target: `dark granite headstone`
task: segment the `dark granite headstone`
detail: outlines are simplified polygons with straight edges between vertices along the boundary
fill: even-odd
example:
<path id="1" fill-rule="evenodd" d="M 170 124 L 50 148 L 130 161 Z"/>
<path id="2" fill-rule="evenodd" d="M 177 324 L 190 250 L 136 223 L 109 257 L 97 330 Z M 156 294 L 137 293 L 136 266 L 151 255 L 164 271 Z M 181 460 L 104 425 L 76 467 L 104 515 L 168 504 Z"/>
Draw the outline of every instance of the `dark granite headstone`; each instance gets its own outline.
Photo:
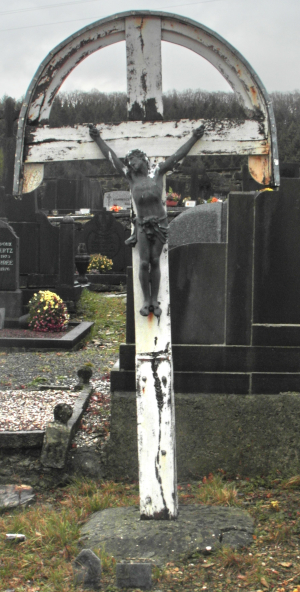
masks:
<path id="1" fill-rule="evenodd" d="M 170 295 L 172 342 L 184 344 L 217 344 L 224 343 L 225 290 L 226 244 L 207 244 L 195 243 L 188 245 L 182 245 L 171 250 L 169 254 L 170 280 Z"/>
<path id="2" fill-rule="evenodd" d="M 62 178 L 57 180 L 57 208 L 59 212 L 64 213 L 71 213 L 76 209 L 76 205 L 77 187 L 79 180 L 75 179 L 66 179 Z"/>
<path id="3" fill-rule="evenodd" d="M 121 223 L 116 220 L 111 212 L 107 212 L 104 210 L 94 216 L 93 219 L 85 224 L 83 230 L 80 240 L 85 243 L 89 254 L 99 253 L 113 260 L 113 271 L 123 271 L 125 268 L 125 230 Z"/>
<path id="4" fill-rule="evenodd" d="M 282 179 L 280 191 L 273 192 L 267 191 L 259 194 L 256 199 L 255 212 L 255 241 L 254 264 L 254 295 L 253 320 L 255 324 L 282 324 L 295 325 L 300 324 L 300 231 L 300 179 L 294 178 Z"/>
<path id="5" fill-rule="evenodd" d="M 56 210 L 57 210 L 57 181 L 55 180 L 48 180 L 45 185 L 45 189 L 44 194 L 41 201 L 41 209 L 44 209 L 51 213 Z"/>
<path id="6" fill-rule="evenodd" d="M 8 224 L 0 220 L 0 291 L 13 291 L 19 289 L 19 240 L 14 231 Z"/>
<path id="7" fill-rule="evenodd" d="M 195 243 L 215 243 L 226 242 L 227 208 L 227 203 L 218 202 L 216 203 L 205 204 L 188 209 L 178 216 L 170 223 L 169 230 L 169 249 L 181 245 Z"/>
<path id="8" fill-rule="evenodd" d="M 89 207 L 91 211 L 91 213 L 95 213 L 102 210 L 103 208 L 103 195 L 101 183 L 96 179 L 89 179 L 89 202 L 87 207 Z"/>

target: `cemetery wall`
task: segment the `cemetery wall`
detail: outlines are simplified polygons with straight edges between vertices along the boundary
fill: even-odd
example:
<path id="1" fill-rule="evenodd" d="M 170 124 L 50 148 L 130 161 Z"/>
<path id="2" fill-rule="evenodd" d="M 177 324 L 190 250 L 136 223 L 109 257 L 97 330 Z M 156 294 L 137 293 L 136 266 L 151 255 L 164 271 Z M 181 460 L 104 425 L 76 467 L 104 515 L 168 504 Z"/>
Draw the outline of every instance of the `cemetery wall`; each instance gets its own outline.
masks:
<path id="1" fill-rule="evenodd" d="M 246 477 L 261 475 L 276 475 L 279 469 L 281 475 L 299 474 L 299 463 L 300 445 L 298 436 L 300 425 L 300 393 L 286 393 L 278 395 L 260 395 L 196 394 L 175 393 L 176 449 L 178 482 L 202 478 L 210 473 L 217 473 L 219 469 L 234 477 L 238 475 Z M 134 480 L 138 479 L 136 397 L 134 392 L 114 392 L 112 399 L 112 408 L 111 435 L 105 451 L 106 477 L 117 480 L 129 479 Z"/>

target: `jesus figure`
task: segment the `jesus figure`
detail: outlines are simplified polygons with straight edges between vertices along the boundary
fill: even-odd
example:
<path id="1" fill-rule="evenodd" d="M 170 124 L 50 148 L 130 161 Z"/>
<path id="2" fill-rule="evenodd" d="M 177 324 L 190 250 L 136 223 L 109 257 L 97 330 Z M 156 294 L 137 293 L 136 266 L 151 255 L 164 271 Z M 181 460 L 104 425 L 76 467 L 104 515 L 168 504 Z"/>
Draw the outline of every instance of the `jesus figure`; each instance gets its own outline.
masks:
<path id="1" fill-rule="evenodd" d="M 137 215 L 134 222 L 135 226 L 133 234 L 125 243 L 138 246 L 140 260 L 139 271 L 139 278 L 143 294 L 143 305 L 140 311 L 140 315 L 147 316 L 152 312 L 156 317 L 160 317 L 162 311 L 159 305 L 158 296 L 160 281 L 160 256 L 164 245 L 167 241 L 168 229 L 167 216 L 162 201 L 163 177 L 166 172 L 172 170 L 179 160 L 185 157 L 193 146 L 204 134 L 204 126 L 202 125 L 193 131 L 192 135 L 175 153 L 159 164 L 151 172 L 149 160 L 145 153 L 139 150 L 132 150 L 126 156 L 123 163 L 101 137 L 96 127 L 90 124 L 90 136 L 96 142 L 106 159 L 110 161 L 118 172 L 128 180 Z"/>

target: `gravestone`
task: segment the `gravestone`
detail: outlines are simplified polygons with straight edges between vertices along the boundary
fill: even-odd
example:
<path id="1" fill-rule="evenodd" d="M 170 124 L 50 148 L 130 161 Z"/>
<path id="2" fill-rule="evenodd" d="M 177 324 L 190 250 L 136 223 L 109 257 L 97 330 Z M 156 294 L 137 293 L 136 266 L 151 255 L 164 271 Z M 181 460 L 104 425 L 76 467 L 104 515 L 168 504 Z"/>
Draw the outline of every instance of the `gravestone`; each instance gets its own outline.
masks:
<path id="1" fill-rule="evenodd" d="M 22 293 L 19 287 L 19 239 L 16 235 L 12 227 L 0 219 L 0 308 L 5 308 L 5 315 L 6 319 L 17 318 L 22 314 Z"/>
<path id="2" fill-rule="evenodd" d="M 130 258 L 130 248 L 124 244 L 126 239 L 125 230 L 122 224 L 116 220 L 111 212 L 103 211 L 96 214 L 91 220 L 84 224 L 82 232 L 80 234 L 80 242 L 85 242 L 88 254 L 94 254 L 99 253 L 113 260 L 113 272 L 125 272 L 126 263 Z"/>
<path id="3" fill-rule="evenodd" d="M 84 208 L 89 209 L 91 214 L 103 209 L 103 197 L 101 183 L 96 179 L 92 179 L 84 177 L 80 177 L 72 179 L 65 178 L 51 179 L 47 180 L 43 190 L 40 194 L 38 200 L 38 207 L 47 213 L 52 213 L 56 211 L 61 215 L 73 213 Z"/>
<path id="4" fill-rule="evenodd" d="M 171 318 L 172 338 L 174 343 L 198 344 L 224 343 L 225 277 L 225 267 L 227 231 L 227 202 L 218 202 L 200 205 L 190 209 L 180 215 L 171 222 L 169 228 L 170 272 L 170 298 L 173 314 Z M 199 306 L 200 301 L 206 305 Z"/>
<path id="5" fill-rule="evenodd" d="M 104 193 L 103 205 L 106 210 L 110 210 L 113 205 L 120 206 L 123 210 L 127 210 L 131 208 L 131 199 L 129 191 L 115 191 L 111 192 Z"/>
<path id="6" fill-rule="evenodd" d="M 172 331 L 177 429 L 177 454 L 179 478 L 185 480 L 222 469 L 231 474 L 255 475 L 272 473 L 279 465 L 287 472 L 299 472 L 299 438 L 300 381 L 299 366 L 300 344 L 300 284 L 298 271 L 300 264 L 300 178 L 283 179 L 280 191 L 230 193 L 228 205 L 228 243 L 218 243 L 181 245 L 170 250 L 170 298 L 173 318 Z M 126 426 L 134 419 L 134 399 L 129 396 L 135 386 L 134 365 L 134 333 L 129 326 L 126 344 L 120 348 L 120 370 L 114 369 L 111 374 L 112 402 L 111 437 L 108 450 L 110 479 L 123 474 L 135 478 L 137 466 L 135 443 Z M 130 470 L 121 454 L 121 446 L 135 470 Z M 217 249 L 223 250 L 223 263 L 216 253 Z M 133 305 L 127 301 L 128 311 Z"/>
<path id="7" fill-rule="evenodd" d="M 170 223 L 169 230 L 169 249 L 181 245 L 196 243 L 219 243 L 226 242 L 227 222 L 227 202 L 215 202 L 217 203 L 204 204 L 188 209 L 178 216 Z"/>
<path id="8" fill-rule="evenodd" d="M 52 224 L 44 212 L 38 210 L 38 201 L 37 190 L 23 195 L 21 199 L 17 200 L 11 196 L 7 195 L 5 201 L 5 213 L 13 230 L 19 241 L 19 252 L 20 258 L 19 262 L 18 279 L 23 295 L 23 302 L 25 306 L 34 293 L 42 289 L 49 289 L 57 293 L 66 302 L 76 302 L 81 294 L 81 286 L 74 284 L 75 230 L 72 218 L 68 219 L 68 224 L 62 222 L 59 227 Z"/>

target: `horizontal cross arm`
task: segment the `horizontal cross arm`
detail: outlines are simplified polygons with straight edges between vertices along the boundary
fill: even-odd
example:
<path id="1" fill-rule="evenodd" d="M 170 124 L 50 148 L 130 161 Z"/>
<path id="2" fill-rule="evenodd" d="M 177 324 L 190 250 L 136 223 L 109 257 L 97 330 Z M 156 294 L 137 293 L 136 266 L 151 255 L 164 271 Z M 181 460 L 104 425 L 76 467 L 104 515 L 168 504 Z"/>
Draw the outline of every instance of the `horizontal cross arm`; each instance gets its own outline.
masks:
<path id="1" fill-rule="evenodd" d="M 204 123 L 205 129 L 204 136 L 194 145 L 189 154 L 193 155 L 210 154 L 231 154 L 260 155 L 269 154 L 270 148 L 267 135 L 261 122 L 250 120 L 239 122 L 228 120 L 219 121 L 209 120 L 189 120 L 185 119 L 178 121 L 159 121 L 152 122 L 130 121 L 113 124 L 101 124 L 97 125 L 102 137 L 120 158 L 124 157 L 128 151 L 135 149 L 143 150 L 150 157 L 167 157 L 174 153 L 188 138 L 194 129 Z M 90 138 L 88 124 L 71 127 L 51 128 L 47 126 L 40 126 L 35 128 L 28 126 L 26 137 L 25 163 L 39 163 L 53 161 L 63 161 L 100 159 L 104 157 L 95 142 Z"/>

